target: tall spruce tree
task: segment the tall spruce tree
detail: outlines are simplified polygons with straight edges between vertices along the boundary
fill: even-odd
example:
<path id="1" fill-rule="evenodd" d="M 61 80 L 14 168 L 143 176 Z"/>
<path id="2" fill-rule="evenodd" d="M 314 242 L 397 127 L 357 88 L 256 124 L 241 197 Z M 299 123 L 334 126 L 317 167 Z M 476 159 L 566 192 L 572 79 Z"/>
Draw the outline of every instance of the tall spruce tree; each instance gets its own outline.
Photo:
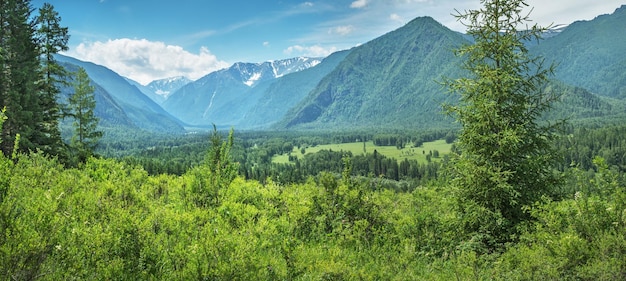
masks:
<path id="1" fill-rule="evenodd" d="M 90 84 L 90 80 L 87 73 L 83 68 L 79 68 L 75 75 L 74 87 L 75 93 L 70 97 L 68 107 L 70 112 L 70 116 L 74 119 L 73 125 L 75 132 L 71 141 L 71 147 L 78 162 L 84 162 L 90 156 L 92 156 L 100 138 L 104 134 L 96 129 L 99 121 L 94 112 L 96 104 L 94 94 L 95 87 Z"/>
<path id="2" fill-rule="evenodd" d="M 31 21 L 31 8 L 28 0 L 2 0 L 0 4 L 0 47 L 2 51 L 0 65 L 0 106 L 6 106 L 6 114 L 8 119 L 4 125 L 0 137 L 3 141 L 0 145 L 2 152 L 8 155 L 12 152 L 16 135 L 21 134 L 20 151 L 34 150 L 36 146 L 37 127 L 43 118 L 39 102 L 37 83 L 40 77 L 39 55 L 37 43 L 34 36 L 35 30 Z"/>
<path id="3" fill-rule="evenodd" d="M 546 29 L 536 25 L 528 26 L 529 18 L 522 10 L 528 6 L 524 0 L 481 0 L 482 9 L 458 12 L 457 18 L 467 27 L 467 33 L 474 37 L 474 43 L 457 49 L 456 54 L 465 58 L 463 67 L 468 73 L 468 77 L 445 81 L 450 91 L 460 95 L 460 103 L 444 107 L 463 127 L 457 142 L 461 153 L 455 157 L 452 172 L 458 208 L 466 240 L 477 252 L 491 252 L 504 248 L 508 243 L 516 240 L 520 223 L 529 220 L 531 216 L 524 210 L 545 195 L 559 182 L 553 172 L 555 153 L 551 145 L 555 125 L 543 124 L 538 120 L 558 97 L 541 92 L 541 88 L 553 71 L 553 65 L 545 66 L 543 58 L 530 56 L 524 42 L 531 40 L 539 40 Z"/>
<path id="4" fill-rule="evenodd" d="M 63 153 L 64 146 L 62 141 L 58 123 L 61 116 L 60 106 L 57 102 L 57 97 L 60 92 L 59 86 L 63 85 L 67 85 L 68 74 L 64 67 L 58 64 L 53 56 L 62 51 L 68 50 L 67 44 L 69 39 L 68 28 L 60 25 L 61 18 L 50 3 L 45 3 L 39 10 L 39 15 L 35 18 L 36 32 L 41 57 L 42 79 L 39 83 L 40 89 L 40 95 L 39 100 L 43 116 L 43 122 L 38 126 L 39 138 L 40 136 L 39 145 L 42 150 L 48 154 L 55 155 L 59 155 Z"/>

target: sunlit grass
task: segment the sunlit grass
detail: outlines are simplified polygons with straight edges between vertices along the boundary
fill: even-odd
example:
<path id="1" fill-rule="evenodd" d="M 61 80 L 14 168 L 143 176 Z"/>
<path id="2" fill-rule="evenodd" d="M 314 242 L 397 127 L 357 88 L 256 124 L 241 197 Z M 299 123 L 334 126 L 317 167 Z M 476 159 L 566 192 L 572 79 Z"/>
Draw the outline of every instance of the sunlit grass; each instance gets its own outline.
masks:
<path id="1" fill-rule="evenodd" d="M 364 142 L 358 142 L 335 144 L 320 145 L 304 148 L 304 153 L 303 155 L 300 148 L 295 147 L 290 154 L 301 159 L 307 154 L 318 152 L 322 150 L 343 151 L 350 152 L 354 155 L 362 155 L 366 153 L 374 153 L 374 151 L 389 158 L 394 158 L 400 161 L 405 159 L 412 160 L 416 160 L 420 163 L 427 163 L 427 156 L 435 151 L 439 152 L 440 158 L 431 157 L 432 161 L 437 161 L 444 155 L 449 153 L 452 145 L 445 142 L 445 140 L 438 140 L 431 142 L 427 142 L 417 148 L 410 144 L 399 150 L 396 146 L 375 146 L 372 141 Z M 272 159 L 272 163 L 289 163 L 289 154 L 283 154 L 279 155 L 275 155 Z"/>

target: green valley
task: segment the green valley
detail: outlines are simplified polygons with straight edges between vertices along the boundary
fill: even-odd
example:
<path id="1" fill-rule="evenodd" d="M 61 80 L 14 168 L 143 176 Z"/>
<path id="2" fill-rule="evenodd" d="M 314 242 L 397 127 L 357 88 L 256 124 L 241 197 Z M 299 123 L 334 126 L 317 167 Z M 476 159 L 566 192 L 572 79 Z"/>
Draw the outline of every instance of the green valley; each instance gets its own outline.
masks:
<path id="1" fill-rule="evenodd" d="M 321 145 L 301 147 L 294 147 L 292 151 L 285 154 L 272 156 L 272 163 L 290 163 L 289 156 L 294 156 L 301 160 L 304 155 L 316 153 L 323 150 L 335 151 L 342 152 L 342 151 L 349 152 L 353 155 L 368 154 L 379 153 L 387 157 L 397 159 L 400 161 L 404 159 L 415 160 L 422 164 L 429 162 L 429 159 L 433 161 L 438 161 L 451 151 L 452 145 L 443 140 L 436 140 L 438 141 L 426 142 L 416 148 L 412 145 L 406 145 L 400 149 L 395 146 L 377 146 L 372 141 Z"/>

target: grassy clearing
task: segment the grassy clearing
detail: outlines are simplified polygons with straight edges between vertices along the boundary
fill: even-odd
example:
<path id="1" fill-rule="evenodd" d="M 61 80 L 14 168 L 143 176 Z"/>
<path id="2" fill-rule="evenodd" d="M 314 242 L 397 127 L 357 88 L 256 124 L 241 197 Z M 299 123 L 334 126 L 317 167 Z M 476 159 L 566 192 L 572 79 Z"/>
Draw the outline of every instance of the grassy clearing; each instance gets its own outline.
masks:
<path id="1" fill-rule="evenodd" d="M 373 153 L 375 149 L 380 154 L 384 155 L 387 157 L 394 158 L 401 162 L 403 159 L 416 160 L 420 163 L 427 163 L 427 155 L 437 150 L 442 158 L 444 154 L 449 154 L 452 145 L 445 142 L 445 140 L 439 140 L 431 142 L 427 142 L 418 147 L 414 147 L 411 145 L 407 145 L 402 150 L 394 146 L 376 146 L 370 141 L 365 143 L 365 147 L 363 142 L 359 142 L 336 144 L 320 145 L 312 147 L 306 147 L 304 155 L 296 146 L 291 153 L 292 156 L 297 156 L 300 160 L 307 154 L 319 152 L 321 150 L 345 151 L 349 151 L 354 155 L 363 155 L 365 150 L 366 153 Z M 289 154 L 284 154 L 280 155 L 275 155 L 272 159 L 272 163 L 289 163 Z M 434 162 L 439 159 L 433 157 Z"/>

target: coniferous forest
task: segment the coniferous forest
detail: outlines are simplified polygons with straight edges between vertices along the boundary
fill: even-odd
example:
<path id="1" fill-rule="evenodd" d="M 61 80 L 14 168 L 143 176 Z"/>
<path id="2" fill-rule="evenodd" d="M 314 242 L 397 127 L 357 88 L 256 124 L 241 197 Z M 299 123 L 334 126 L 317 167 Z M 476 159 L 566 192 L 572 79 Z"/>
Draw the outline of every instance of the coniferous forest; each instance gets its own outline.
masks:
<path id="1" fill-rule="evenodd" d="M 544 90 L 558 68 L 527 51 L 525 42 L 538 39 L 547 29 L 537 26 L 519 30 L 529 19 L 520 13 L 524 0 L 485 0 L 481 9 L 457 13 L 474 41 L 455 50 L 465 77 L 440 80 L 457 102 L 441 105 L 458 126 L 425 130 L 286 131 L 222 131 L 215 126 L 207 133 L 168 134 L 140 131 L 130 133 L 124 129 L 101 131 L 95 113 L 94 88 L 83 68 L 71 73 L 55 61 L 54 54 L 67 50 L 68 32 L 51 4 L 34 9 L 27 0 L 7 0 L 0 3 L 0 149 L 0 280 L 567 280 L 621 280 L 626 278 L 626 130 L 623 118 L 563 120 L 548 117 L 565 93 Z M 70 97 L 60 98 L 62 87 L 73 89 Z M 317 148 L 336 145 L 353 150 Z"/>

